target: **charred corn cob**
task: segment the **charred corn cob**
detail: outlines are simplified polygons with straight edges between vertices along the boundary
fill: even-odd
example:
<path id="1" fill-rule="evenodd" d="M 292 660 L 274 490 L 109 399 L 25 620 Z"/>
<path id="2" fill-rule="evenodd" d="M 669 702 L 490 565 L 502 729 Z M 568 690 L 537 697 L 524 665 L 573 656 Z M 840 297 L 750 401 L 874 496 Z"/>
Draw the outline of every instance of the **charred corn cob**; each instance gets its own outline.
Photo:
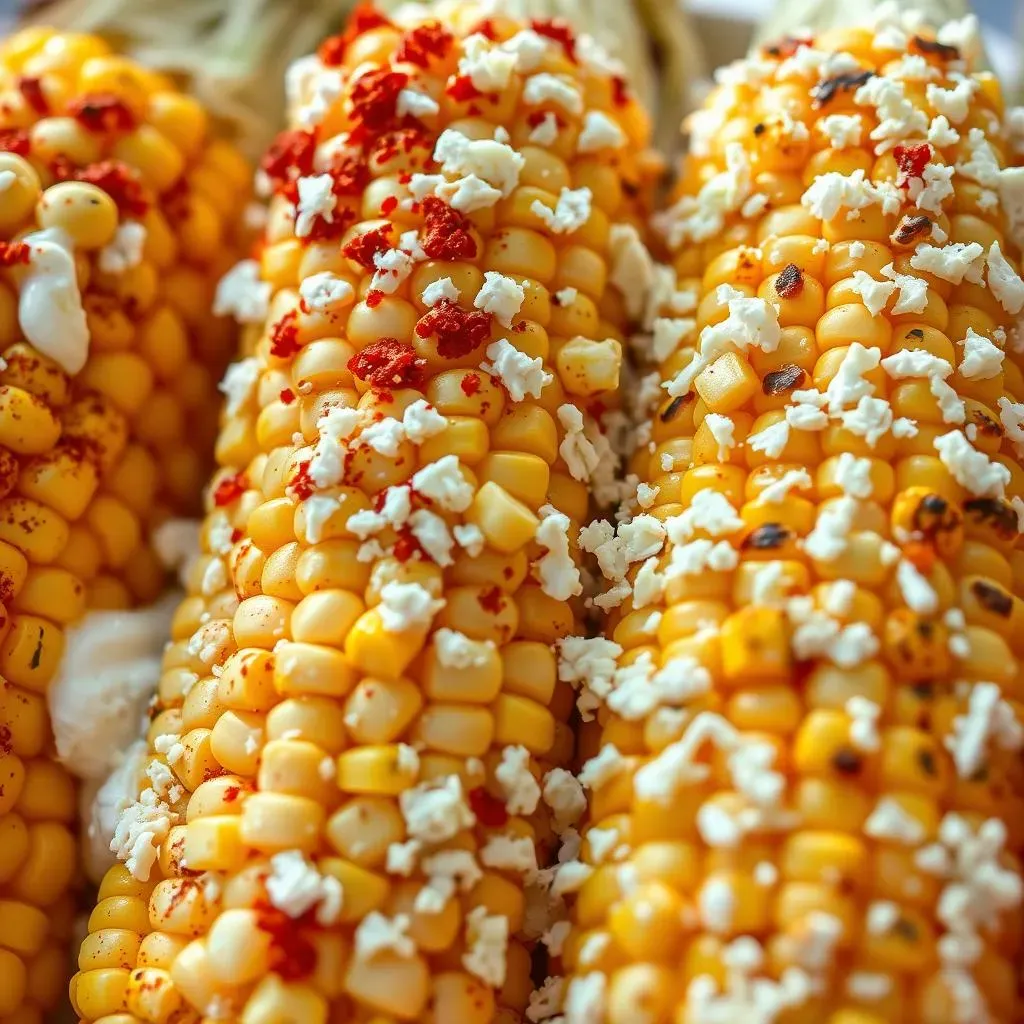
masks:
<path id="1" fill-rule="evenodd" d="M 532 1020 L 558 1016 L 566 1024 L 1007 1024 L 1020 1019 L 1022 796 L 1021 750 L 1024 559 L 1018 546 L 1024 502 L 1024 382 L 1016 320 L 1024 305 L 1019 259 L 1022 172 L 1004 167 L 1001 93 L 990 75 L 970 72 L 970 23 L 948 25 L 936 34 L 893 17 L 875 27 L 782 39 L 720 74 L 718 87 L 696 119 L 679 200 L 659 221 L 675 256 L 673 309 L 654 324 L 652 351 L 662 392 L 634 465 L 641 480 L 631 521 L 584 537 L 613 583 L 599 602 L 613 609 L 607 637 L 562 644 L 560 674 L 579 683 L 601 734 L 579 776 L 589 794 L 572 931 L 563 948 L 566 983 L 552 978 L 534 997 Z"/>
<path id="2" fill-rule="evenodd" d="M 55 760 L 46 692 L 61 662 L 65 631 L 90 608 L 121 608 L 153 598 L 164 584 L 164 570 L 150 547 L 150 529 L 170 514 L 186 514 L 198 500 L 207 471 L 204 452 L 216 433 L 216 383 L 230 354 L 234 325 L 207 312 L 227 252 L 224 219 L 234 220 L 246 193 L 248 173 L 229 148 L 207 140 L 204 112 L 165 80 L 115 56 L 98 38 L 33 29 L 0 43 L 0 541 L 0 1018 L 6 1024 L 37 1024 L 63 995 L 76 859 L 74 780 Z"/>
<path id="3" fill-rule="evenodd" d="M 635 300 L 608 282 L 627 279 L 638 232 L 622 219 L 644 182 L 646 121 L 607 56 L 559 22 L 485 19 L 469 5 L 438 5 L 437 19 L 392 21 L 368 9 L 289 73 L 293 125 L 272 146 L 259 177 L 273 194 L 261 262 L 233 273 L 241 307 L 254 287 L 271 292 L 269 313 L 251 338 L 253 355 L 232 367 L 199 560 L 167 650 L 140 799 L 124 813 L 115 841 L 122 861 L 104 880 L 70 991 L 80 1019 L 115 1024 L 226 1019 L 244 1022 L 409 1021 L 470 1024 L 519 1019 L 530 993 L 525 884 L 536 877 L 578 791 L 568 772 L 546 766 L 569 758 L 571 689 L 557 684 L 554 642 L 580 629 L 580 558 L 574 538 L 591 505 L 589 479 L 613 468 L 596 419 L 616 391 L 623 335 Z"/>

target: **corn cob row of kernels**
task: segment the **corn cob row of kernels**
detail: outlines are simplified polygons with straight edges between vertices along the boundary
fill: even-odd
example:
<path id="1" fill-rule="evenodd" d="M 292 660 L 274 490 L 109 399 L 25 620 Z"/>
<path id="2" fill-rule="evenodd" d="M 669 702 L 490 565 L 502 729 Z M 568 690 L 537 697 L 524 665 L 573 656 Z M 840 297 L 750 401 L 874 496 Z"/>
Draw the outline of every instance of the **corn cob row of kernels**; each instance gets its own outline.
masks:
<path id="1" fill-rule="evenodd" d="M 56 762 L 46 693 L 61 665 L 65 632 L 91 608 L 120 608 L 152 599 L 163 586 L 165 571 L 150 545 L 150 532 L 164 517 L 190 512 L 207 469 L 205 452 L 216 431 L 216 383 L 230 354 L 232 327 L 208 312 L 215 283 L 232 259 L 232 236 L 247 190 L 248 171 L 230 148 L 208 140 L 204 112 L 163 78 L 114 56 L 99 38 L 33 30 L 13 36 L 0 46 L 0 571 L 0 1016 L 4 1024 L 38 1024 L 62 996 L 77 866 L 75 785 L 69 771 Z"/>
<path id="2" fill-rule="evenodd" d="M 784 39 L 727 70 L 695 124 L 680 197 L 661 222 L 675 253 L 676 307 L 654 326 L 662 393 L 634 467 L 642 480 L 633 518 L 617 530 L 594 527 L 580 543 L 595 551 L 612 584 L 600 602 L 612 610 L 607 638 L 562 644 L 560 675 L 580 684 L 601 732 L 581 775 L 589 798 L 572 932 L 563 949 L 567 985 L 552 979 L 534 996 L 533 1019 L 579 1024 L 895 1024 L 1007 1024 L 1020 1018 L 1022 703 L 1024 558 L 1018 546 L 1024 498 L 1024 376 L 1015 321 L 1024 304 L 1019 267 L 1022 172 L 1005 168 L 1002 100 L 993 77 L 969 72 L 970 22 L 931 32 L 887 19 L 875 28 Z"/>
<path id="3" fill-rule="evenodd" d="M 646 121 L 605 57 L 558 22 L 523 25 L 454 5 L 441 20 L 394 23 L 366 9 L 289 77 L 294 126 L 280 136 L 262 165 L 262 184 L 273 195 L 261 258 L 232 272 L 223 293 L 253 326 L 246 343 L 253 355 L 231 368 L 202 548 L 167 649 L 140 800 L 125 813 L 115 843 L 124 862 L 105 878 L 70 991 L 82 1020 L 112 1022 L 424 1021 L 475 1024 L 518 1019 L 530 996 L 530 943 L 545 926 L 527 919 L 527 885 L 544 892 L 546 858 L 581 807 L 581 794 L 568 772 L 546 768 L 571 757 L 570 689 L 557 683 L 555 640 L 580 630 L 580 557 L 573 539 L 590 511 L 590 478 L 614 470 L 596 419 L 615 395 L 628 302 L 608 281 L 625 273 L 615 258 L 637 238 L 627 221 L 646 178 Z"/>

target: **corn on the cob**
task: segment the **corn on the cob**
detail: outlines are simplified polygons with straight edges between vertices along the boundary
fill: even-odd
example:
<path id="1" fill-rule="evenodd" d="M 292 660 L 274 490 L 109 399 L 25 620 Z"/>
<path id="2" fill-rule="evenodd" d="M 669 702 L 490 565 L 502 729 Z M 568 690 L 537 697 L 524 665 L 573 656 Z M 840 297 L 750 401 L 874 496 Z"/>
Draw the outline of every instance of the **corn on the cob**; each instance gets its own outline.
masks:
<path id="1" fill-rule="evenodd" d="M 522 25 L 448 4 L 443 22 L 416 18 L 395 24 L 369 10 L 290 73 L 294 127 L 280 136 L 261 167 L 272 198 L 260 273 L 274 297 L 247 359 L 232 368 L 200 558 L 175 623 L 149 736 L 151 757 L 139 802 L 126 812 L 115 840 L 124 863 L 106 875 L 70 991 L 80 1018 L 110 1024 L 228 1019 L 245 1022 L 418 1021 L 471 1024 L 518 1019 L 530 993 L 524 884 L 554 844 L 540 794 L 557 810 L 576 795 L 568 773 L 543 769 L 570 756 L 570 688 L 557 686 L 554 641 L 578 630 L 579 557 L 570 539 L 588 515 L 590 474 L 613 468 L 595 426 L 599 403 L 614 398 L 629 303 L 608 281 L 628 281 L 636 228 L 620 221 L 646 177 L 646 120 L 605 56 L 557 21 Z"/>
<path id="2" fill-rule="evenodd" d="M 635 466 L 642 482 L 632 521 L 589 541 L 615 585 L 601 603 L 616 607 L 607 637 L 563 645 L 561 672 L 585 685 L 601 731 L 580 776 L 590 795 L 572 932 L 563 949 L 567 984 L 552 979 L 534 998 L 534 1020 L 561 1012 L 565 1024 L 1008 1024 L 1019 1019 L 1024 776 L 1021 771 L 1024 556 L 1017 546 L 1024 503 L 1024 377 L 1014 320 L 1024 305 L 1018 269 L 1023 172 L 1004 168 L 1001 95 L 991 75 L 970 73 L 963 25 L 948 25 L 936 35 L 891 19 L 874 28 L 783 39 L 724 72 L 695 129 L 678 201 L 660 221 L 675 254 L 676 314 L 656 321 L 653 347 L 663 392 Z"/>
<path id="3" fill-rule="evenodd" d="M 150 547 L 150 531 L 162 518 L 191 511 L 207 473 L 204 452 L 216 434 L 216 384 L 232 346 L 233 325 L 207 310 L 228 253 L 224 219 L 234 220 L 248 188 L 245 166 L 226 146 L 208 142 L 204 112 L 163 79 L 113 55 L 99 38 L 31 29 L 0 43 L 0 579 L 0 1019 L 6 1024 L 37 1024 L 63 994 L 77 862 L 74 780 L 54 759 L 46 692 L 62 658 L 64 631 L 90 608 L 122 608 L 154 597 L 164 584 L 164 570 Z"/>

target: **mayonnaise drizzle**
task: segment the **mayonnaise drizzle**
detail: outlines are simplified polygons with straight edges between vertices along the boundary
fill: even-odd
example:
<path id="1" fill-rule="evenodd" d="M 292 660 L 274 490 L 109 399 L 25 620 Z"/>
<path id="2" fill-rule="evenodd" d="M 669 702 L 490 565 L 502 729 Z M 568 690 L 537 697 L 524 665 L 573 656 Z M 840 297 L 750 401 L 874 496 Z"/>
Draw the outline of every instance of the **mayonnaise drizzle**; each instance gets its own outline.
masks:
<path id="1" fill-rule="evenodd" d="M 25 235 L 24 241 L 30 248 L 30 258 L 26 270 L 21 274 L 18 315 L 20 327 L 27 340 L 42 353 L 58 362 L 70 375 L 82 370 L 88 357 L 89 331 L 77 280 L 72 239 L 63 229 L 52 227 Z"/>

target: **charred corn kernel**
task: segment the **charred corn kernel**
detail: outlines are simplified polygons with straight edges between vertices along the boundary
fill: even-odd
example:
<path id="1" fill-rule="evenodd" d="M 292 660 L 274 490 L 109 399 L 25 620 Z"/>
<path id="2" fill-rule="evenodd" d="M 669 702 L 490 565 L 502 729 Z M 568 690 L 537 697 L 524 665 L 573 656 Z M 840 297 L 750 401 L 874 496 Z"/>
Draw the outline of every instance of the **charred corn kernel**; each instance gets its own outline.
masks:
<path id="1" fill-rule="evenodd" d="M 293 127 L 280 135 L 262 166 L 273 193 L 261 257 L 232 271 L 222 287 L 247 323 L 243 361 L 230 371 L 199 562 L 189 574 L 165 660 L 136 814 L 157 819 L 152 834 L 120 852 L 132 872 L 155 881 L 146 923 L 96 920 L 89 936 L 116 928 L 161 944 L 151 964 L 136 953 L 123 1002 L 102 1011 L 152 1020 L 222 1012 L 243 1024 L 353 1020 L 481 1023 L 527 1012 L 532 937 L 526 924 L 527 846 L 540 866 L 554 853 L 554 831 L 571 827 L 538 797 L 547 769 L 571 756 L 569 683 L 559 681 L 559 643 L 583 632 L 580 527 L 590 511 L 590 476 L 607 456 L 599 417 L 616 406 L 623 340 L 643 315 L 625 280 L 656 168 L 646 151 L 646 120 L 628 91 L 565 27 L 538 32 L 503 16 L 483 35 L 466 12 L 437 9 L 437 21 L 360 15 L 346 35 L 327 42 L 322 75 L 338 81 L 338 102 L 310 121 L 320 86 L 304 81 L 294 97 Z M 160 116 L 116 139 L 113 154 L 133 153 L 151 190 L 187 191 L 167 226 L 182 250 L 217 250 L 224 183 L 212 160 L 193 160 L 197 111 L 158 97 L 147 93 Z M 151 376 L 192 394 L 176 327 L 204 317 L 191 278 L 164 251 L 147 259 L 168 283 L 168 351 Z M 99 390 L 142 421 L 153 404 L 137 384 Z M 467 63 L 504 67 L 474 104 L 464 102 Z M 128 352 L 118 318 L 96 309 L 110 360 Z M 105 420 L 82 408 L 82 430 L 129 445 Z M 92 977 L 105 968 L 85 960 L 74 986 L 80 1017 Z M 313 887 L 302 911 L 288 895 L 297 870 Z M 527 141 L 551 101 L 549 145 Z M 155 301 L 144 332 L 147 349 L 160 347 Z M 0 514 L 0 539 L 21 552 L 18 528 L 5 532 Z M 115 500 L 146 522 L 119 486 Z M 173 432 L 162 414 L 150 437 Z M 313 149 L 324 153 L 326 172 L 313 168 Z M 172 779 L 162 796 L 148 782 Z"/>
<path id="2" fill-rule="evenodd" d="M 656 309 L 655 337 L 687 315 L 674 350 L 651 361 L 668 394 L 641 433 L 645 444 L 630 465 L 641 479 L 633 515 L 597 553 L 610 585 L 606 626 L 580 676 L 595 723 L 587 727 L 581 875 L 562 956 L 569 977 L 561 1007 L 568 1024 L 773 1019 L 789 1024 L 998 1021 L 1015 998 L 1006 965 L 1020 955 L 1021 872 L 1015 762 L 1024 743 L 1016 631 L 1023 573 L 1016 555 L 1020 449 L 1008 439 L 1022 413 L 1020 355 L 1004 339 L 1024 305 L 1020 236 L 1007 194 L 978 202 L 980 189 L 1013 179 L 1001 99 L 990 75 L 971 71 L 970 40 L 903 22 L 895 12 L 872 30 L 843 29 L 778 40 L 732 70 L 696 119 L 675 202 L 658 218 L 672 258 L 677 298 Z M 992 919 L 977 912 L 975 873 L 954 866 L 963 852 L 984 843 L 1009 898 Z M 799 964 L 811 986 L 787 995 L 786 971 Z M 991 174 L 975 174 L 964 156 L 985 160 Z M 968 271 L 958 257 L 967 245 L 977 261 Z M 928 79 L 908 80 L 909 65 Z M 959 87 L 964 105 L 947 103 Z"/>
<path id="3" fill-rule="evenodd" d="M 64 651 L 64 634 L 90 607 L 126 607 L 154 599 L 163 585 L 163 569 L 153 553 L 155 528 L 167 517 L 194 514 L 203 465 L 217 428 L 217 381 L 230 355 L 233 332 L 210 312 L 215 282 L 241 241 L 234 233 L 249 190 L 241 182 L 206 219 L 213 233 L 204 242 L 177 211 L 188 206 L 187 188 L 175 197 L 148 179 L 153 156 L 167 169 L 202 162 L 212 148 L 199 107 L 189 118 L 169 113 L 190 102 L 127 60 L 111 56 L 97 37 L 28 30 L 7 40 L 0 58 L 14 103 L 4 102 L 3 129 L 14 140 L 0 160 L 9 182 L 0 202 L 5 279 L 0 310 L 3 362 L 0 371 L 0 443 L 3 447 L 0 578 L 6 615 L 0 649 L 6 688 L 0 700 L 0 783 L 14 802 L 1 798 L 6 824 L 0 868 L 0 926 L 7 935 L 0 964 L 0 1016 L 32 1023 L 55 1011 L 60 997 L 66 905 L 75 870 L 71 776 L 54 762 L 46 700 Z M 163 1022 L 174 1009 L 176 996 L 140 996 L 129 977 L 137 946 L 125 935 L 93 948 L 74 987 L 75 1008 L 88 1019 L 133 1012 Z M 156 271 L 176 265 L 189 266 L 197 316 L 182 319 Z M 145 914 L 109 909 L 108 936 L 146 933 Z M 191 363 L 188 400 L 177 384 Z M 185 488 L 176 467 L 194 466 Z M 149 147 L 124 143 L 149 137 Z"/>

